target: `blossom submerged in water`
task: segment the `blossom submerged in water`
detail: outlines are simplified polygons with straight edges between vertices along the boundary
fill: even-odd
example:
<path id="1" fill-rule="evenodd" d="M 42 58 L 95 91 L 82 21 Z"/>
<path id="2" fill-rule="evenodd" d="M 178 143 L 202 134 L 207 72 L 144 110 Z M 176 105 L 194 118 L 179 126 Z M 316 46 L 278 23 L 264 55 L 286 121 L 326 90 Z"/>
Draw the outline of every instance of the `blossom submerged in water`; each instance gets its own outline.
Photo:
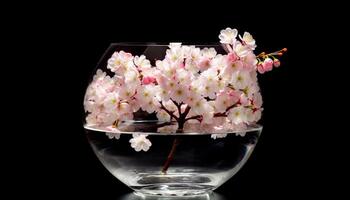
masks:
<path id="1" fill-rule="evenodd" d="M 131 147 L 133 148 L 138 152 L 142 150 L 143 151 L 148 151 L 151 145 L 152 145 L 149 139 L 146 138 L 146 135 L 142 134 L 133 134 L 133 138 L 128 141 L 131 143 Z"/>
<path id="2" fill-rule="evenodd" d="M 151 114 L 155 113 L 158 120 L 166 122 L 175 121 L 175 124 L 165 124 L 157 128 L 158 132 L 163 133 L 204 132 L 213 133 L 212 138 L 223 138 L 228 131 L 239 130 L 236 135 L 245 135 L 241 128 L 247 125 L 256 123 L 261 117 L 262 107 L 262 100 L 257 80 L 257 72 L 264 73 L 280 66 L 280 61 L 275 57 L 283 54 L 286 49 L 268 54 L 263 52 L 257 56 L 252 52 L 256 47 L 255 41 L 251 34 L 246 31 L 241 37 L 236 29 L 228 28 L 220 32 L 219 39 L 227 53 L 226 55 L 218 54 L 214 48 L 207 48 L 201 49 L 194 46 L 186 46 L 179 43 L 171 43 L 163 60 L 156 60 L 154 67 L 145 55 L 133 55 L 125 51 L 114 52 L 107 64 L 108 73 L 98 70 L 87 90 L 84 103 L 85 110 L 88 114 L 86 118 L 87 125 L 106 127 L 114 127 L 112 131 L 106 133 L 109 138 L 119 138 L 118 127 L 121 121 L 134 120 L 134 113 L 141 111 Z M 152 143 L 143 135 L 137 134 L 130 140 L 131 146 L 137 151 L 147 151 Z"/>

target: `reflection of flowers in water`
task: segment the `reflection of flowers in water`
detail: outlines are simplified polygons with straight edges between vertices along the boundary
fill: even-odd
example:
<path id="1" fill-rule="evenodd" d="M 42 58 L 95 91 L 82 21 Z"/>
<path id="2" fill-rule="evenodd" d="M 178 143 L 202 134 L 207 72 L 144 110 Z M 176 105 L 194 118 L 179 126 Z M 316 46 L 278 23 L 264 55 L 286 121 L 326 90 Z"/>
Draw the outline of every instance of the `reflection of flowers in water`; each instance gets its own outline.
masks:
<path id="1" fill-rule="evenodd" d="M 112 138 L 119 139 L 120 137 L 120 133 L 106 132 L 106 136 L 107 135 L 109 139 L 114 139 Z"/>
<path id="2" fill-rule="evenodd" d="M 125 194 L 117 198 L 116 200 L 173 200 L 171 199 L 178 200 L 227 200 L 229 199 L 220 194 L 214 192 L 210 194 L 200 195 L 201 196 L 196 196 L 188 197 L 190 196 L 182 197 L 177 196 L 175 197 L 167 197 L 149 196 L 143 196 L 142 194 L 138 195 L 139 194 L 131 193 Z"/>
<path id="3" fill-rule="evenodd" d="M 220 138 L 224 138 L 228 135 L 226 134 L 220 133 L 222 134 L 213 134 L 212 133 L 211 138 L 215 139 Z"/>
<path id="4" fill-rule="evenodd" d="M 114 139 L 112 138 L 119 139 L 121 134 L 120 135 L 119 130 L 112 126 L 110 126 L 106 128 L 108 131 L 107 133 L 106 131 L 106 135 L 107 135 L 109 139 Z"/>

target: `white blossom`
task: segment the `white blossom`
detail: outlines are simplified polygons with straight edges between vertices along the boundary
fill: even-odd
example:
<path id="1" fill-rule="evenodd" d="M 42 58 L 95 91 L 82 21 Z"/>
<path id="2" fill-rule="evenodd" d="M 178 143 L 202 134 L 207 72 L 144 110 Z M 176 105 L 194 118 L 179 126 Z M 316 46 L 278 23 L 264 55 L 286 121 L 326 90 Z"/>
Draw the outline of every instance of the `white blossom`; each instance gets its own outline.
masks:
<path id="1" fill-rule="evenodd" d="M 244 43 L 246 45 L 252 50 L 254 50 L 256 47 L 255 41 L 252 36 L 249 32 L 244 32 L 244 33 L 243 37 L 240 36 L 241 39 Z"/>
<path id="2" fill-rule="evenodd" d="M 149 139 L 145 138 L 147 137 L 147 135 L 141 134 L 133 134 L 133 138 L 128 141 L 131 143 L 131 147 L 133 148 L 138 152 L 142 150 L 143 151 L 148 151 L 151 145 L 152 145 Z"/>
<path id="3" fill-rule="evenodd" d="M 237 124 L 244 123 L 248 122 L 247 117 L 247 108 L 246 108 L 242 106 L 237 106 L 230 110 L 228 115 L 228 119 L 230 119 L 232 123 Z"/>
<path id="4" fill-rule="evenodd" d="M 236 36 L 237 38 L 238 33 L 237 29 L 226 28 L 226 29 L 221 31 L 219 37 L 221 43 L 226 44 L 233 44 L 236 40 Z"/>

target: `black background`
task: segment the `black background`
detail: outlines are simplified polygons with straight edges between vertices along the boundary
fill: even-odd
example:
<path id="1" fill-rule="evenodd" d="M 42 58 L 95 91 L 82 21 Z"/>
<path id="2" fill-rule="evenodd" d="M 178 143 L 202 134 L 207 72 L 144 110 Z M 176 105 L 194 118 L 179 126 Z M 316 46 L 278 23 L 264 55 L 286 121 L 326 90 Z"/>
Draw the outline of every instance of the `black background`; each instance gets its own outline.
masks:
<path id="1" fill-rule="evenodd" d="M 292 3 L 259 3 L 247 2 L 239 5 L 235 2 L 203 2 L 190 6 L 188 2 L 174 2 L 158 7 L 147 3 L 143 4 L 136 2 L 105 4 L 91 4 L 39 5 L 34 9 L 27 10 L 23 7 L 6 17 L 18 16 L 6 22 L 8 35 L 15 49 L 9 53 L 13 56 L 12 65 L 15 71 L 20 70 L 17 79 L 23 81 L 20 88 L 4 84 L 11 94 L 20 111 L 11 119 L 23 118 L 23 122 L 11 124 L 14 134 L 7 150 L 9 160 L 6 165 L 11 172 L 7 184 L 12 188 L 20 188 L 24 195 L 49 198 L 58 197 L 69 198 L 73 197 L 84 198 L 92 197 L 117 199 L 131 191 L 111 175 L 99 162 L 88 145 L 82 126 L 83 112 L 83 96 L 90 77 L 100 57 L 112 42 L 165 42 L 178 41 L 192 43 L 217 42 L 220 30 L 229 27 L 236 28 L 242 33 L 247 30 L 255 37 L 258 46 L 256 53 L 263 51 L 272 51 L 287 47 L 289 52 L 281 59 L 283 65 L 278 69 L 259 77 L 264 103 L 263 123 L 264 127 L 263 133 L 253 155 L 239 173 L 216 191 L 227 199 L 252 198 L 256 197 L 277 199 L 311 197 L 330 195 L 336 197 L 341 189 L 336 174 L 341 167 L 338 163 L 342 158 L 338 152 L 345 152 L 339 138 L 335 140 L 331 135 L 341 133 L 333 122 L 342 117 L 329 111 L 334 109 L 341 110 L 346 104 L 341 96 L 345 90 L 340 89 L 345 83 L 338 83 L 343 72 L 332 58 L 339 51 L 325 45 L 337 42 L 342 32 L 337 24 L 343 17 L 333 14 L 334 20 L 329 19 L 326 10 L 335 10 L 330 4 L 328 8 L 323 8 Z M 338 69 L 335 76 L 330 69 Z"/>

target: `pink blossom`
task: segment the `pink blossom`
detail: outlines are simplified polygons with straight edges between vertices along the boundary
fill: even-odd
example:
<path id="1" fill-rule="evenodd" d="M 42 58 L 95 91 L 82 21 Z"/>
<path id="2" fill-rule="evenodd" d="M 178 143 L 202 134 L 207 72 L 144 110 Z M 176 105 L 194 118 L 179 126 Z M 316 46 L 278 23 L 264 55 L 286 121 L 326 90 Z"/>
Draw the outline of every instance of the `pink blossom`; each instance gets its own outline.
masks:
<path id="1" fill-rule="evenodd" d="M 203 71 L 209 68 L 210 66 L 210 60 L 207 58 L 202 58 L 200 61 L 199 59 L 198 66 L 201 71 Z"/>
<path id="2" fill-rule="evenodd" d="M 229 63 L 232 63 L 239 59 L 239 58 L 236 54 L 235 52 L 230 52 L 229 54 L 228 52 L 227 58 Z"/>
<path id="3" fill-rule="evenodd" d="M 214 108 L 208 103 L 209 104 L 205 104 L 204 107 L 205 111 L 202 115 L 202 119 L 201 123 L 206 124 L 211 124 L 213 123 L 213 119 L 212 121 L 214 114 Z"/>
<path id="4" fill-rule="evenodd" d="M 126 68 L 133 66 L 133 61 L 132 63 L 133 58 L 132 54 L 124 52 L 125 51 L 121 51 L 119 52 L 115 52 L 112 56 L 108 61 L 108 64 L 107 68 L 114 72 L 122 74 L 128 69 Z"/>
<path id="5" fill-rule="evenodd" d="M 164 74 L 160 73 L 156 75 L 156 80 L 157 82 L 162 88 L 167 89 L 169 79 L 164 75 Z"/>
<path id="6" fill-rule="evenodd" d="M 176 73 L 174 77 L 175 81 L 176 81 L 181 84 L 188 85 L 190 84 L 193 78 L 192 74 L 185 69 L 181 68 L 181 69 L 176 70 Z"/>
<path id="7" fill-rule="evenodd" d="M 140 55 L 142 56 L 135 56 L 134 58 L 134 62 L 137 67 L 141 69 L 139 70 L 145 70 L 151 68 L 151 65 L 149 59 L 148 61 L 144 55 Z"/>
<path id="8" fill-rule="evenodd" d="M 192 87 L 189 91 L 189 93 L 188 97 L 185 102 L 187 104 L 192 107 L 193 106 L 194 106 L 196 102 L 200 100 L 203 97 L 200 94 L 195 91 L 191 90 L 193 89 Z"/>
<path id="9" fill-rule="evenodd" d="M 142 102 L 141 107 L 141 109 L 149 113 L 152 113 L 156 111 L 157 112 L 159 110 L 160 106 L 159 100 L 158 102 L 156 98 L 152 98 L 150 99 L 146 99 L 146 100 Z"/>
<path id="10" fill-rule="evenodd" d="M 156 82 L 156 78 L 148 76 L 144 77 L 143 76 L 142 83 L 142 84 L 147 85 L 148 84 L 155 83 Z"/>
<path id="11" fill-rule="evenodd" d="M 210 59 L 214 58 L 217 54 L 216 50 L 213 48 L 205 48 L 201 50 L 201 52 L 203 56 L 208 58 Z"/>
<path id="12" fill-rule="evenodd" d="M 217 113 L 218 112 L 225 112 L 227 108 L 231 106 L 236 103 L 239 99 L 239 98 L 238 94 L 234 91 L 233 90 L 231 91 L 223 91 L 218 94 L 214 104 Z"/>
<path id="13" fill-rule="evenodd" d="M 244 106 L 248 106 L 250 102 L 247 96 L 245 95 L 241 95 L 239 99 L 239 103 Z"/>
<path id="14" fill-rule="evenodd" d="M 252 53 L 248 53 L 246 57 L 243 58 L 243 63 L 244 69 L 250 71 L 255 70 L 255 66 L 257 65 L 258 61 L 256 58 L 255 54 L 251 52 Z"/>
<path id="15" fill-rule="evenodd" d="M 123 84 L 119 89 L 118 94 L 121 99 L 123 99 L 127 100 L 131 98 L 135 93 L 137 88 L 138 88 L 138 85 L 130 84 Z"/>
<path id="16" fill-rule="evenodd" d="M 249 72 L 244 70 L 239 70 L 241 71 L 235 71 L 232 75 L 231 83 L 234 85 L 235 89 L 238 89 L 243 90 L 252 83 L 252 78 Z"/>
<path id="17" fill-rule="evenodd" d="M 227 91 L 228 94 L 230 99 L 234 102 L 237 102 L 242 94 L 242 92 L 237 90 L 231 90 L 231 89 Z"/>
<path id="18" fill-rule="evenodd" d="M 240 71 L 243 67 L 243 63 L 239 60 L 236 61 L 231 63 L 232 62 L 227 62 L 226 66 L 224 68 L 221 73 L 222 77 L 226 78 L 227 79 L 231 79 L 234 72 Z"/>
<path id="19" fill-rule="evenodd" d="M 201 98 L 202 99 L 198 99 L 194 101 L 192 107 L 191 105 L 191 109 L 195 114 L 200 115 L 204 113 L 205 112 L 207 111 L 205 110 L 207 107 L 207 101 L 205 99 Z"/>
<path id="20" fill-rule="evenodd" d="M 258 92 L 254 94 L 253 97 L 253 104 L 255 108 L 259 108 L 261 107 L 263 103 L 261 94 Z"/>
<path id="21" fill-rule="evenodd" d="M 185 101 L 188 97 L 188 87 L 184 85 L 178 84 L 177 83 L 173 90 L 170 91 L 170 93 L 171 99 L 179 103 L 181 103 Z"/>

